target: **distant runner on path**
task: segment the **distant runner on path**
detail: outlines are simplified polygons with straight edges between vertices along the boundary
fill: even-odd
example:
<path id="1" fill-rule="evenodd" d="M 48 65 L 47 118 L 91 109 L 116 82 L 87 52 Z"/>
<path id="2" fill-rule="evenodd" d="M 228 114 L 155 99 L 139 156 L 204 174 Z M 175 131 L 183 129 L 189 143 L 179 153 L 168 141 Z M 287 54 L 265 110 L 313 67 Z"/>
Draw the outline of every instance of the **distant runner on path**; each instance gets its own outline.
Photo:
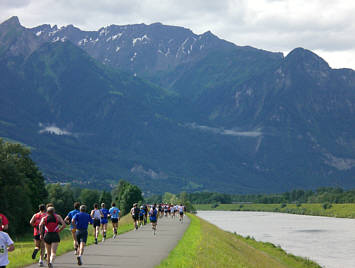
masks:
<path id="1" fill-rule="evenodd" d="M 70 224 L 70 229 L 72 234 L 73 242 L 75 253 L 75 255 L 77 255 L 78 243 L 76 239 L 76 229 L 72 223 L 71 223 L 73 218 L 76 214 L 80 212 L 79 210 L 80 206 L 80 204 L 79 202 L 75 202 L 74 205 L 74 210 L 70 211 L 67 216 L 66 216 L 64 220 L 67 223 L 65 224 Z"/>
<path id="2" fill-rule="evenodd" d="M 57 248 L 60 242 L 60 239 L 59 234 L 66 226 L 65 222 L 64 221 L 60 215 L 56 214 L 55 215 L 55 211 L 54 207 L 48 207 L 47 212 L 47 216 L 43 217 L 40 224 L 41 240 L 43 236 L 42 233 L 43 228 L 45 228 L 44 240 L 48 256 L 47 258 L 48 262 L 48 268 L 52 268 L 56 255 Z"/>
<path id="3" fill-rule="evenodd" d="M 139 210 L 138 205 L 136 202 L 131 209 L 130 213 L 131 213 L 135 228 L 136 231 L 138 228 L 138 223 L 140 208 Z"/>
<path id="4" fill-rule="evenodd" d="M 32 254 L 32 259 L 35 259 L 38 252 L 40 250 L 39 266 L 42 267 L 45 265 L 43 263 L 44 259 L 45 247 L 43 239 L 41 239 L 40 224 L 43 217 L 47 216 L 46 212 L 46 208 L 44 204 L 40 204 L 39 207 L 39 212 L 33 215 L 29 223 L 33 226 L 34 230 L 33 236 L 35 244 L 35 248 Z"/>
<path id="5" fill-rule="evenodd" d="M 98 236 L 100 228 L 101 218 L 103 215 L 99 208 L 98 204 L 95 203 L 94 205 L 94 209 L 92 210 L 90 215 L 93 220 L 94 234 L 95 240 L 95 244 L 98 244 Z"/>
<path id="6" fill-rule="evenodd" d="M 106 207 L 105 209 L 105 203 L 102 203 L 101 206 L 101 210 L 100 210 L 102 214 L 100 223 L 101 221 L 102 235 L 102 241 L 105 241 L 106 237 L 107 227 L 108 221 L 108 217 L 109 211 Z"/>
<path id="7" fill-rule="evenodd" d="M 183 223 L 184 213 L 184 206 L 181 204 L 180 203 L 179 210 L 180 217 L 179 220 L 182 224 Z"/>
<path id="8" fill-rule="evenodd" d="M 8 256 L 8 252 L 10 252 L 14 250 L 14 243 L 10 237 L 6 232 L 0 231 L 0 268 L 5 268 L 9 263 Z M 2 216 L 0 216 L 0 227 L 3 223 L 2 222 Z"/>
<path id="9" fill-rule="evenodd" d="M 150 217 L 150 221 L 152 225 L 152 228 L 154 236 L 156 235 L 156 230 L 158 218 L 158 212 L 156 208 L 156 204 L 154 204 L 151 209 L 149 213 Z"/>
<path id="10" fill-rule="evenodd" d="M 120 216 L 120 210 L 117 208 L 115 203 L 112 203 L 111 206 L 112 206 L 109 211 L 109 215 L 110 215 L 113 228 L 113 232 L 114 234 L 113 238 L 116 238 L 117 234 L 118 227 L 118 223 Z"/>
<path id="11" fill-rule="evenodd" d="M 75 215 L 72 220 L 72 223 L 76 230 L 76 239 L 79 244 L 78 254 L 77 259 L 78 265 L 82 265 L 82 256 L 84 252 L 84 248 L 86 244 L 88 235 L 88 231 L 87 231 L 89 223 L 92 225 L 93 221 L 89 214 L 86 213 L 86 206 L 81 204 L 80 208 L 80 212 Z"/>

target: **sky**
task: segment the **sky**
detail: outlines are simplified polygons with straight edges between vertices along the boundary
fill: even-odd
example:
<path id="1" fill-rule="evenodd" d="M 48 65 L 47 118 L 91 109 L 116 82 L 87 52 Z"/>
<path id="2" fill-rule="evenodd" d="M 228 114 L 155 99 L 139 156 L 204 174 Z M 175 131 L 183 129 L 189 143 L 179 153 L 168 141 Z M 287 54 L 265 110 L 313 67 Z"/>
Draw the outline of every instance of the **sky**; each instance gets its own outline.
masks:
<path id="1" fill-rule="evenodd" d="M 355 69 L 355 1 L 351 0 L 194 0 L 0 0 L 0 18 L 1 22 L 12 16 L 18 16 L 22 25 L 26 27 L 32 27 L 44 24 L 48 24 L 62 26 L 72 24 L 84 30 L 96 30 L 104 26 L 115 24 L 120 25 L 142 23 L 149 24 L 159 22 L 169 25 L 183 26 L 190 29 L 198 35 L 209 30 L 220 38 L 230 41 L 238 45 L 247 45 L 271 51 L 282 52 L 286 55 L 294 48 L 301 47 L 312 50 L 327 61 L 334 68 L 350 68 Z"/>

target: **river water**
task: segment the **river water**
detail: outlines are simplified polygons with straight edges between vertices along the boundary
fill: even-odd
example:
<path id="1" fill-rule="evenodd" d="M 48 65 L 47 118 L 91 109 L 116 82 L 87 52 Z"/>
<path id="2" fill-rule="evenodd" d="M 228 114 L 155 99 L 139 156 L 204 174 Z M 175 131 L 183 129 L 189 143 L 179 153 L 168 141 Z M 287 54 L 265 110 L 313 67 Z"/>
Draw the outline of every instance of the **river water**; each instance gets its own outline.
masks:
<path id="1" fill-rule="evenodd" d="M 198 211 L 198 216 L 214 224 L 224 230 L 237 233 L 243 236 L 251 236 L 259 241 L 270 242 L 281 247 L 286 251 L 295 255 L 308 258 L 327 268 L 355 268 L 355 219 L 348 219 L 300 215 L 266 212 L 199 211 Z"/>

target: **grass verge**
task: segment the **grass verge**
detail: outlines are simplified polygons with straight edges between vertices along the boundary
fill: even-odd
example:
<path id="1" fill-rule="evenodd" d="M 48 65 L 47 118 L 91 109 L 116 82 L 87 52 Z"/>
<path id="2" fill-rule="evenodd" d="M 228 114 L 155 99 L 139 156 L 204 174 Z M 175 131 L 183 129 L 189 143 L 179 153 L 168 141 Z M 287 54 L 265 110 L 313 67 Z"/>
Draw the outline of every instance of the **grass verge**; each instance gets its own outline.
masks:
<path id="1" fill-rule="evenodd" d="M 308 203 L 303 204 L 239 204 L 221 204 L 217 206 L 209 204 L 200 204 L 194 205 L 196 210 L 209 210 L 232 211 L 253 211 L 276 212 L 305 215 L 322 216 L 334 217 L 343 218 L 355 218 L 355 203 L 343 204 L 332 204 L 330 208 L 324 208 L 323 204 L 315 203 L 310 204 Z"/>
<path id="2" fill-rule="evenodd" d="M 38 262 L 39 254 L 37 256 L 37 261 L 32 260 L 31 256 L 34 248 L 34 243 L 31 236 L 28 235 L 19 239 L 14 239 L 15 251 L 9 253 L 10 264 L 6 267 L 11 268 L 24 267 L 31 264 Z M 67 228 L 60 233 L 61 240 L 57 252 L 57 257 L 65 253 L 73 250 L 73 242 L 70 230 Z M 130 215 L 125 215 L 127 216 L 122 217 L 119 223 L 118 234 L 121 234 L 134 229 Z M 89 234 L 87 242 L 87 245 L 90 245 L 94 243 L 93 228 L 89 226 Z M 112 225 L 111 223 L 108 224 L 107 237 L 109 238 L 113 236 Z M 100 241 L 102 237 L 100 234 L 99 241 Z"/>
<path id="3" fill-rule="evenodd" d="M 191 224 L 178 244 L 165 260 L 162 261 L 158 268 L 173 267 L 234 267 L 247 268 L 251 267 L 266 268 L 287 268 L 291 267 L 300 268 L 320 268 L 319 265 L 309 260 L 286 253 L 286 252 L 270 243 L 257 242 L 253 239 L 248 238 L 244 238 L 238 235 L 224 231 L 194 215 L 188 214 L 191 220 Z"/>

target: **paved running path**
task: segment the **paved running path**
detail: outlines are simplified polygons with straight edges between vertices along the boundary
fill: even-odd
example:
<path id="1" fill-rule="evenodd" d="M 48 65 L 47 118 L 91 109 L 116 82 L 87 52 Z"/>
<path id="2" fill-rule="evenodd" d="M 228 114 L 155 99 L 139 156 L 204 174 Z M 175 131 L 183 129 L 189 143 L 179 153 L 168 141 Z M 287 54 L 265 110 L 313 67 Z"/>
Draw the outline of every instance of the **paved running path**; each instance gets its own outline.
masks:
<path id="1" fill-rule="evenodd" d="M 132 231 L 119 235 L 118 239 L 108 239 L 104 242 L 97 245 L 93 245 L 86 247 L 83 257 L 83 265 L 78 267 L 76 257 L 72 251 L 56 258 L 54 268 L 80 267 L 95 268 L 108 268 L 119 267 L 138 268 L 153 267 L 159 264 L 162 260 L 168 256 L 170 251 L 175 247 L 187 228 L 190 222 L 189 218 L 185 215 L 183 224 L 180 224 L 179 220 L 164 217 L 158 221 L 157 235 L 154 238 L 150 223 L 136 231 Z M 37 263 L 28 267 L 30 268 L 39 267 Z M 91 227 L 88 232 L 92 232 Z"/>

